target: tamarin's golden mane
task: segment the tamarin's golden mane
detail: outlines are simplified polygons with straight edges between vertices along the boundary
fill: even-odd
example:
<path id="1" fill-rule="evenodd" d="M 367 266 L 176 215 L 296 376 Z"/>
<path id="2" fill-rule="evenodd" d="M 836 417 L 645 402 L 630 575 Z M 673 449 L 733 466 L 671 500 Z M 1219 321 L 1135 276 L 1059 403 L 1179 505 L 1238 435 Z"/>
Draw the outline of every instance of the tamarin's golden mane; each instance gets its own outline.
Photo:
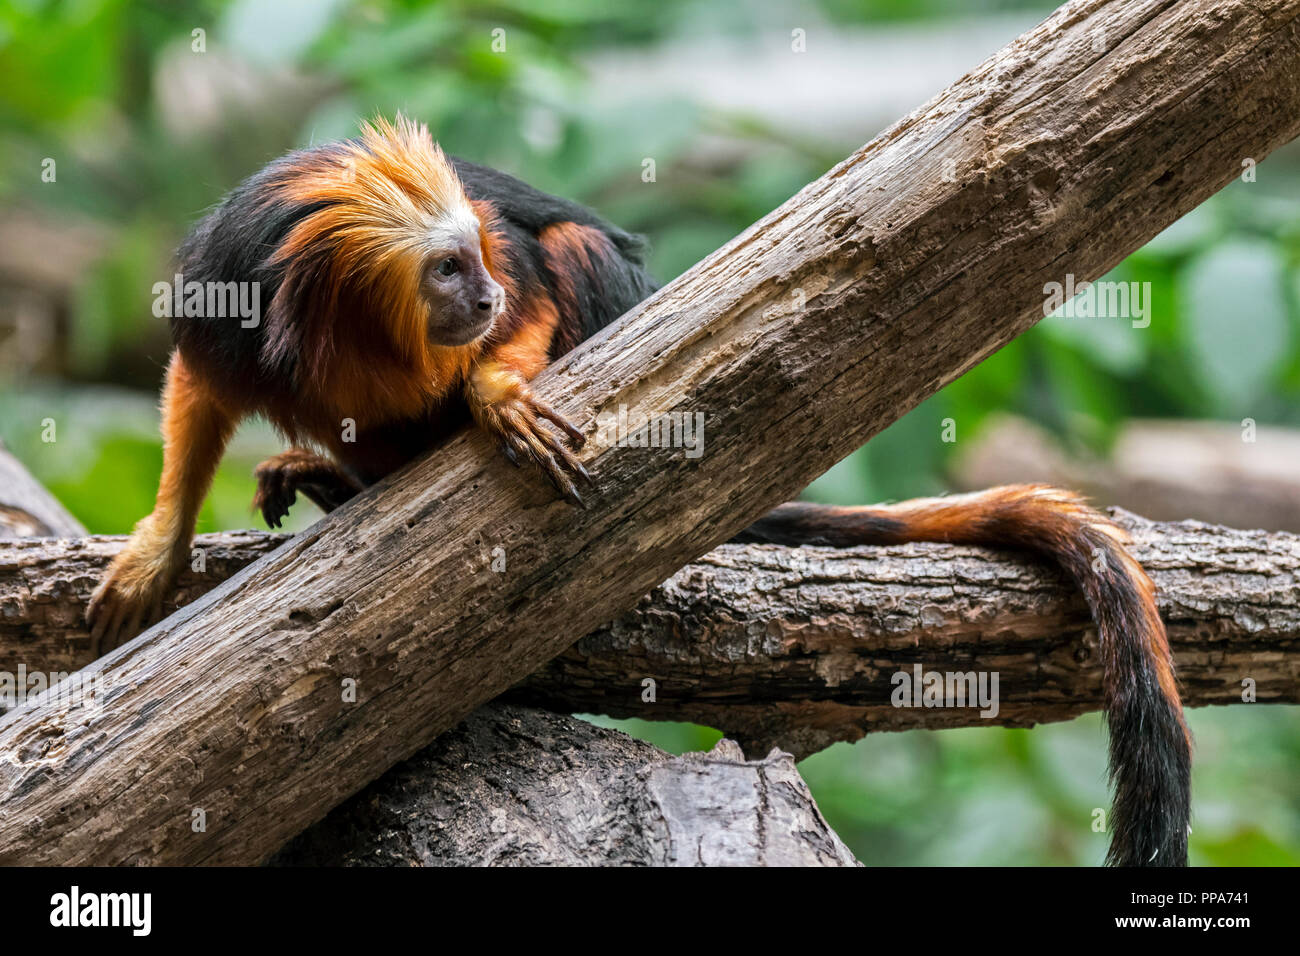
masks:
<path id="1" fill-rule="evenodd" d="M 512 291 L 500 265 L 504 252 L 491 205 L 469 201 L 454 168 L 424 126 L 398 115 L 392 124 L 382 117 L 363 125 L 360 139 L 304 152 L 286 165 L 283 175 L 270 185 L 279 200 L 314 209 L 292 227 L 271 258 L 271 264 L 284 267 L 284 277 L 268 310 L 268 365 L 294 351 L 306 378 L 329 383 L 334 404 L 350 404 L 353 395 L 374 403 L 376 390 L 390 392 L 380 397 L 379 408 L 408 409 L 465 374 L 482 345 L 478 342 L 455 348 L 432 346 L 427 340 L 428 305 L 419 292 L 421 275 L 430 254 L 443 238 L 451 239 L 471 229 L 479 234 L 485 266 L 510 297 Z"/>

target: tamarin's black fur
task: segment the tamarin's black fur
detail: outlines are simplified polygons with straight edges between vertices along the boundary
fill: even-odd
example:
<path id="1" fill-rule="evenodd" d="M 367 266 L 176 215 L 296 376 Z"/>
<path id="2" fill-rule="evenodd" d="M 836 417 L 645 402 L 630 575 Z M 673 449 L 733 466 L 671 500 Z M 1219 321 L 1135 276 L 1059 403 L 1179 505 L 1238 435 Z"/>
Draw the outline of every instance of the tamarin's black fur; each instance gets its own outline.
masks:
<path id="1" fill-rule="evenodd" d="M 641 241 L 572 202 L 546 195 L 501 172 L 444 156 L 423 127 L 400 118 L 366 127 L 360 139 L 292 152 L 246 180 L 197 226 L 178 254 L 185 283 L 259 282 L 263 313 L 256 327 L 215 315 L 173 315 L 173 353 L 163 396 L 164 466 L 155 510 L 141 521 L 94 596 L 88 615 L 96 641 L 112 647 L 158 614 L 162 598 L 186 559 L 197 513 L 229 436 L 242 418 L 262 414 L 287 438 L 291 448 L 258 466 L 255 505 L 275 527 L 300 491 L 327 511 L 425 451 L 468 415 L 514 460 L 529 458 L 571 500 L 589 477 L 578 455 L 583 433 L 533 396 L 528 383 L 542 368 L 642 300 L 657 287 L 642 266 Z M 785 504 L 741 534 L 740 541 L 841 546 L 919 541 L 944 541 L 1027 549 L 1054 559 L 1082 589 L 1100 634 L 1110 735 L 1110 768 L 1115 790 L 1109 863 L 1121 865 L 1185 865 L 1189 814 L 1190 743 L 1174 678 L 1173 663 L 1149 578 L 1125 549 L 1124 532 L 1071 493 L 1043 486 L 1007 486 L 973 494 L 857 509 Z M 345 441 L 343 422 L 351 419 L 356 433 Z"/>

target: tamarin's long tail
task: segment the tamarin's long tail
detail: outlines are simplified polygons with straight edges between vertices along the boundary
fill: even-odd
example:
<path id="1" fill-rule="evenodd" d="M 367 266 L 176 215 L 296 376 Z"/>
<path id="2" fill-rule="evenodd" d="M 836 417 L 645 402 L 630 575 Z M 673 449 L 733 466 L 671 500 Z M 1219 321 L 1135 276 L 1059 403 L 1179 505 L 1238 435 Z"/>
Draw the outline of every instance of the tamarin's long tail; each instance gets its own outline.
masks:
<path id="1" fill-rule="evenodd" d="M 1044 485 L 1015 485 L 969 494 L 872 507 L 836 507 L 802 503 L 783 504 L 734 539 L 743 542 L 844 546 L 922 541 L 959 543 L 1030 550 L 1054 559 L 1082 589 L 1099 632 L 1110 739 L 1110 774 L 1115 793 L 1111 822 L 1112 841 L 1106 862 L 1112 865 L 1186 865 L 1190 799 L 1190 736 L 1185 725 L 1164 626 L 1157 613 L 1152 581 L 1126 549 L 1127 533 L 1073 494 Z"/>

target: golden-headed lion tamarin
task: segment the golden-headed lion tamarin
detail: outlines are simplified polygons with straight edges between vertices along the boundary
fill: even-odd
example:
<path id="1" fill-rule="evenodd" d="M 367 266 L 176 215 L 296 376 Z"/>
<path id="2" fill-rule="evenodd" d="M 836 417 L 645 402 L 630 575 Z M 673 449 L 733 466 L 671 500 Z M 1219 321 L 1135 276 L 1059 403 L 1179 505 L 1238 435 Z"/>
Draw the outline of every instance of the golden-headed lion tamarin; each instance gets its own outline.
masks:
<path id="1" fill-rule="evenodd" d="M 528 383 L 545 366 L 643 299 L 657 287 L 641 265 L 640 241 L 573 203 L 540 192 L 507 175 L 443 155 L 423 127 L 401 118 L 366 126 L 360 139 L 292 152 L 245 181 L 202 221 L 179 251 L 186 282 L 257 282 L 268 308 L 252 328 L 224 317 L 174 314 L 171 323 L 175 343 L 163 395 L 164 466 L 155 509 L 141 521 L 95 594 L 87 614 L 95 640 L 112 646 L 158 614 L 163 597 L 186 558 L 198 511 L 230 434 L 245 416 L 265 415 L 292 447 L 258 466 L 255 505 L 275 527 L 300 491 L 327 511 L 423 452 L 468 416 L 494 437 L 511 460 L 531 459 L 570 500 L 589 477 L 579 457 L 583 433 L 532 396 Z M 914 541 L 946 541 L 1029 549 L 1054 559 L 1078 583 L 1091 607 L 1102 647 L 1115 799 L 1109 862 L 1126 865 L 1185 864 L 1189 807 L 1190 744 L 1151 581 L 1125 549 L 1123 531 L 1069 493 L 1042 486 L 1010 486 L 973 494 L 867 508 L 785 504 L 742 533 L 738 540 L 839 546 Z M 343 421 L 354 422 L 353 440 L 343 440 Z"/>

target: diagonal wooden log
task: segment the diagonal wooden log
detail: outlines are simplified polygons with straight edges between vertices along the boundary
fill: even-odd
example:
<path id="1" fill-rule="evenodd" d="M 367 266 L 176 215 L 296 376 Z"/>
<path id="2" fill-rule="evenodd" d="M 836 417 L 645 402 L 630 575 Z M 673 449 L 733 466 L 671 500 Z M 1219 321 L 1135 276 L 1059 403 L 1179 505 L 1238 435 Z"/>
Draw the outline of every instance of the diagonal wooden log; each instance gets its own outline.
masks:
<path id="1" fill-rule="evenodd" d="M 588 512 L 574 512 L 534 479 L 504 468 L 482 436 L 465 432 L 87 670 L 107 688 L 97 710 L 64 701 L 21 707 L 0 718 L 0 863 L 235 863 L 261 861 L 329 809 L 639 598 L 668 575 L 801 487 L 909 408 L 1042 318 L 1047 282 L 1094 279 L 1238 174 L 1244 158 L 1260 159 L 1300 132 L 1300 0 L 1092 0 L 1067 5 L 539 377 L 539 395 L 588 428 L 619 413 L 705 416 L 704 454 L 598 440 L 584 456 L 600 487 Z"/>
<path id="2" fill-rule="evenodd" d="M 836 741 L 855 740 L 866 732 L 995 724 L 1017 726 L 1067 719 L 1102 706 L 1095 630 L 1077 588 L 1054 569 L 1032 556 L 937 544 L 843 549 L 727 544 L 685 566 L 631 609 L 583 638 L 508 692 L 508 698 L 560 711 L 697 722 L 722 729 L 757 757 L 777 745 L 801 758 Z M 1156 523 L 1116 510 L 1112 516 L 1133 535 L 1132 552 L 1151 574 L 1175 656 L 1185 705 L 1200 706 L 1243 701 L 1300 703 L 1300 535 L 1243 531 L 1196 522 Z M 93 584 L 124 539 L 117 537 L 0 544 L 0 674 L 73 672 L 91 662 L 91 652 L 82 617 Z M 891 677 L 918 664 L 935 671 L 997 671 L 1000 676 L 1000 710 L 982 716 L 979 708 L 896 708 Z M 184 574 L 175 598 L 185 604 L 280 545 L 285 536 L 260 531 L 201 536 L 206 570 Z M 652 701 L 645 696 L 644 679 L 656 682 Z"/>
<path id="3" fill-rule="evenodd" d="M 655 865 L 852 866 L 853 856 L 826 823 L 789 755 L 772 751 L 763 760 L 746 761 L 734 741 L 722 740 L 712 753 L 672 757 L 652 745 L 575 718 L 530 708 L 488 703 L 410 759 L 399 764 L 294 839 L 272 862 L 282 865 L 545 865 Z M 83 620 L 91 581 L 97 580 L 124 539 L 42 538 L 13 544 L 0 541 L 0 713 L 37 683 L 48 685 L 91 661 L 90 639 Z M 23 516 L 0 527 L 18 537 L 81 526 L 0 443 L 0 513 Z M 283 543 L 284 535 L 253 532 L 201 536 L 202 569 L 186 571 L 172 596 L 176 609 Z M 21 499 L 22 508 L 2 509 Z"/>

